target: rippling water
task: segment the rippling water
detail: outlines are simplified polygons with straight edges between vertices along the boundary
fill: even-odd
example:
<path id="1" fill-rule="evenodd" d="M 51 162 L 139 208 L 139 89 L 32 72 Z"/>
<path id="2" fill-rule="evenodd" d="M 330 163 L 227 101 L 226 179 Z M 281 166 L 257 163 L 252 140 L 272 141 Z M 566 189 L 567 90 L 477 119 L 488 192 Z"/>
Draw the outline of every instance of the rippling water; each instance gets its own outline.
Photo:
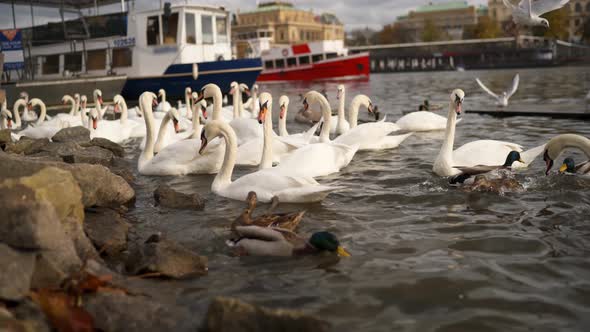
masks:
<path id="1" fill-rule="evenodd" d="M 143 231 L 159 231 L 210 258 L 209 276 L 173 284 L 177 301 L 194 310 L 196 320 L 204 312 L 210 298 L 217 295 L 233 296 L 265 306 L 303 309 L 330 321 L 338 331 L 426 331 L 587 330 L 590 323 L 590 180 L 569 176 L 544 177 L 542 158 L 537 159 L 531 168 L 516 175 L 526 187 L 525 193 L 508 193 L 502 196 L 489 193 L 467 193 L 448 186 L 444 180 L 431 173 L 432 164 L 442 142 L 443 132 L 414 134 L 397 150 L 358 153 L 350 165 L 340 173 L 318 180 L 323 183 L 347 186 L 348 190 L 329 196 L 323 203 L 303 206 L 308 211 L 299 230 L 303 235 L 326 229 L 335 233 L 354 256 L 335 262 L 321 256 L 290 259 L 233 257 L 224 245 L 228 225 L 243 210 L 243 204 L 218 197 L 209 191 L 213 176 L 157 177 L 137 176 L 138 206 L 131 212 L 138 220 L 138 228 Z M 403 110 L 414 109 L 424 98 L 446 106 L 451 89 L 462 88 L 466 93 L 464 109 L 493 107 L 493 101 L 477 87 L 474 78 L 478 76 L 495 91 L 508 88 L 515 70 L 478 71 L 373 75 L 368 83 L 346 83 L 348 102 L 357 93 L 367 93 L 391 121 L 398 120 Z M 590 137 L 590 123 L 578 120 L 515 117 L 503 119 L 467 114 L 457 128 L 455 147 L 473 140 L 488 138 L 512 141 L 529 148 L 542 144 L 556 134 L 577 133 Z M 590 67 L 519 70 L 522 85 L 510 103 L 530 108 L 549 103 L 557 109 L 583 108 L 583 98 L 590 88 Z M 159 183 L 168 183 L 178 190 L 189 193 L 198 192 L 208 200 L 203 212 L 176 211 L 153 207 L 152 192 Z M 291 97 L 290 120 L 300 105 L 298 95 L 310 89 L 327 89 L 331 101 L 335 105 L 335 85 L 300 84 L 296 85 L 261 85 L 261 91 L 271 91 L 276 101 L 283 92 Z M 288 127 L 291 133 L 302 131 L 304 127 L 289 120 Z M 237 168 L 234 178 L 250 172 L 253 168 Z M 280 209 L 291 210 L 303 207 L 283 204 Z M 136 161 L 138 150 L 133 147 L 131 157 Z"/>

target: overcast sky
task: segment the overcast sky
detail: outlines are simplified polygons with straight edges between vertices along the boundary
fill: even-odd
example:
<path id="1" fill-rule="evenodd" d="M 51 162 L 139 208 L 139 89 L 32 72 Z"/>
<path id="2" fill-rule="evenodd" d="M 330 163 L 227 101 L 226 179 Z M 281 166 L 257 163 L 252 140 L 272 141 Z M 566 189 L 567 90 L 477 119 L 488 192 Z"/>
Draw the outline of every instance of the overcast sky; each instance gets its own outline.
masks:
<path id="1" fill-rule="evenodd" d="M 327 12 L 335 14 L 345 25 L 346 30 L 368 26 L 377 29 L 383 25 L 393 22 L 397 16 L 404 15 L 410 10 L 429 2 L 438 3 L 445 2 L 449 0 L 293 0 L 294 5 L 300 8 L 311 9 L 316 13 Z M 208 4 L 224 6 L 231 11 L 239 10 L 244 11 L 255 8 L 258 1 L 254 0 L 192 0 L 188 2 L 203 4 Z M 58 10 L 52 9 L 35 8 L 35 24 L 45 23 L 50 16 L 59 19 Z M 17 27 L 30 26 L 30 8 L 26 7 L 17 8 Z M 0 12 L 9 14 L 9 18 L 0 20 L 0 29 L 12 28 L 12 17 L 9 5 L 0 5 Z M 159 0 L 136 0 L 136 8 L 151 8 L 159 6 Z M 487 4 L 487 0 L 466 0 L 472 5 Z M 105 10 L 118 8 L 109 5 L 110 8 L 101 10 L 102 14 Z M 171 2 L 183 2 L 186 0 L 177 0 Z"/>

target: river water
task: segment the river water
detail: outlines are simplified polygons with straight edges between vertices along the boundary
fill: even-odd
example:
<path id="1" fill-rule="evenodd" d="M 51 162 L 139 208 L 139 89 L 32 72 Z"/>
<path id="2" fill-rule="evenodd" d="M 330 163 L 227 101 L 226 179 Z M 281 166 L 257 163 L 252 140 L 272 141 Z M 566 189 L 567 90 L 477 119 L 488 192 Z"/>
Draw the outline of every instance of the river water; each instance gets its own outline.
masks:
<path id="1" fill-rule="evenodd" d="M 318 179 L 322 183 L 345 186 L 347 190 L 331 195 L 321 204 L 303 205 L 281 205 L 279 210 L 307 209 L 299 233 L 310 234 L 319 230 L 329 230 L 337 235 L 353 257 L 336 261 L 328 257 L 280 258 L 234 257 L 225 246 L 229 225 L 245 205 L 210 193 L 211 176 L 157 177 L 137 176 L 137 205 L 131 212 L 142 232 L 160 232 L 209 258 L 209 275 L 202 278 L 171 283 L 170 289 L 177 302 L 195 311 L 195 319 L 200 320 L 211 298 L 218 295 L 232 296 L 267 307 L 301 309 L 327 320 L 339 331 L 426 331 L 589 330 L 590 323 L 590 180 L 571 176 L 544 176 L 542 157 L 517 176 L 527 190 L 522 193 L 468 193 L 448 186 L 445 180 L 430 172 L 444 136 L 444 132 L 416 133 L 395 150 L 357 153 L 350 165 L 338 174 Z M 459 87 L 466 91 L 464 110 L 493 108 L 493 102 L 474 82 L 478 76 L 495 91 L 507 89 L 516 70 L 478 71 L 392 74 L 373 75 L 368 83 L 346 83 L 348 102 L 357 93 L 367 93 L 391 122 L 397 120 L 403 110 L 414 109 L 425 98 L 446 108 L 451 90 Z M 455 147 L 476 139 L 501 139 L 521 144 L 526 148 L 538 146 L 557 134 L 575 133 L 590 137 L 590 123 L 579 120 L 521 117 L 501 119 L 465 113 L 457 129 Z M 590 88 L 590 67 L 561 67 L 557 68 L 520 70 L 520 89 L 511 100 L 512 105 L 533 109 L 539 105 L 552 105 L 555 109 L 584 108 L 583 99 Z M 152 192 L 162 182 L 182 192 L 200 194 L 206 198 L 206 209 L 202 212 L 169 210 L 153 206 Z M 327 89 L 331 103 L 335 104 L 336 84 L 261 85 L 261 91 L 270 91 L 275 99 L 275 117 L 280 93 L 291 97 L 288 127 L 292 134 L 306 128 L 291 121 L 300 105 L 298 94 L 311 89 Z M 129 144 L 130 157 L 135 161 L 140 149 Z M 243 167 L 233 172 L 235 178 L 254 170 Z M 571 151 L 578 161 L 583 158 L 577 151 Z"/>

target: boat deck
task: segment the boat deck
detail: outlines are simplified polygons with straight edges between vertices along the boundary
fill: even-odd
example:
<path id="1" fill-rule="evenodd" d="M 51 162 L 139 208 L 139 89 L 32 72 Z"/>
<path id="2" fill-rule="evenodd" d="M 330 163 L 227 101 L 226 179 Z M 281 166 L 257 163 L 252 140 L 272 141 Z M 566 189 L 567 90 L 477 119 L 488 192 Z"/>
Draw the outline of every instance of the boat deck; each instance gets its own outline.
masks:
<path id="1" fill-rule="evenodd" d="M 528 116 L 548 117 L 555 118 L 564 118 L 577 119 L 590 120 L 590 105 L 585 105 L 581 104 L 575 105 L 565 105 L 567 106 L 557 105 L 515 106 L 504 109 L 469 109 L 464 111 L 467 113 L 485 115 L 497 117 Z"/>

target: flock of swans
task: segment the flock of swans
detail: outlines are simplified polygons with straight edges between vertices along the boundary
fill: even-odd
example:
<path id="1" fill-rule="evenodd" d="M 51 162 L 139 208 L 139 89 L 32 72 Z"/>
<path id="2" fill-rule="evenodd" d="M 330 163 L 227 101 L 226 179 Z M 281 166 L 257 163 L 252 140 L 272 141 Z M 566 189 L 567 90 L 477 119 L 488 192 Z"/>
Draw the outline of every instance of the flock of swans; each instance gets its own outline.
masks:
<path id="1" fill-rule="evenodd" d="M 13 140 L 23 136 L 49 139 L 63 128 L 70 126 L 83 126 L 89 129 L 92 137 L 102 137 L 118 143 L 134 138 L 142 138 L 137 167 L 141 175 L 157 175 L 216 174 L 211 189 L 217 195 L 237 200 L 246 200 L 248 193 L 254 191 L 261 202 L 269 202 L 277 198 L 282 202 L 295 203 L 318 202 L 341 187 L 320 184 L 318 178 L 339 172 L 351 163 L 357 151 L 395 149 L 416 131 L 445 130 L 445 135 L 440 151 L 433 164 L 433 172 L 439 176 L 451 177 L 451 183 L 462 182 L 473 175 L 499 169 L 528 167 L 535 158 L 543 153 L 548 172 L 563 149 L 576 146 L 590 156 L 590 140 L 577 135 L 560 135 L 548 143 L 526 150 L 517 143 L 492 140 L 476 140 L 454 149 L 455 133 L 465 96 L 464 90 L 456 89 L 450 95 L 448 113 L 446 117 L 427 111 L 418 111 L 403 116 L 396 123 L 383 120 L 358 124 L 358 113 L 361 108 L 373 113 L 373 104 L 368 96 L 360 94 L 351 99 L 346 117 L 345 110 L 345 87 L 339 84 L 337 91 L 339 105 L 337 115 L 333 116 L 330 105 L 324 95 L 312 90 L 304 95 L 303 106 L 318 105 L 323 119 L 305 132 L 290 135 L 286 122 L 290 99 L 285 95 L 279 97 L 278 135 L 273 128 L 273 98 L 267 91 L 258 95 L 257 86 L 248 102 L 242 103 L 241 93 L 251 91 L 243 84 L 232 82 L 229 93 L 234 96 L 232 105 L 223 107 L 223 96 L 220 88 L 214 84 L 207 84 L 197 93 L 186 87 L 184 104 L 174 108 L 166 100 L 166 91 L 142 93 L 138 106 L 128 110 L 126 100 L 119 94 L 113 97 L 113 111 L 121 114 L 118 120 L 106 120 L 107 108 L 104 104 L 100 90 L 93 91 L 94 108 L 88 108 L 86 95 L 63 96 L 62 102 L 70 105 L 70 111 L 49 118 L 43 101 L 23 95 L 14 104 L 13 110 L 9 111 L 4 103 L 0 114 L 2 127 L 14 129 Z M 590 168 L 588 163 L 575 165 L 569 157 L 560 168 L 560 172 L 588 174 Z M 259 166 L 256 171 L 232 180 L 235 165 Z M 25 128 L 20 115 L 20 108 L 29 119 L 36 117 L 28 113 L 38 105 L 41 114 Z M 209 119 L 206 100 L 212 100 L 212 111 Z M 512 94 L 518 84 L 518 74 L 514 80 Z M 320 127 L 319 136 L 314 135 Z"/>

